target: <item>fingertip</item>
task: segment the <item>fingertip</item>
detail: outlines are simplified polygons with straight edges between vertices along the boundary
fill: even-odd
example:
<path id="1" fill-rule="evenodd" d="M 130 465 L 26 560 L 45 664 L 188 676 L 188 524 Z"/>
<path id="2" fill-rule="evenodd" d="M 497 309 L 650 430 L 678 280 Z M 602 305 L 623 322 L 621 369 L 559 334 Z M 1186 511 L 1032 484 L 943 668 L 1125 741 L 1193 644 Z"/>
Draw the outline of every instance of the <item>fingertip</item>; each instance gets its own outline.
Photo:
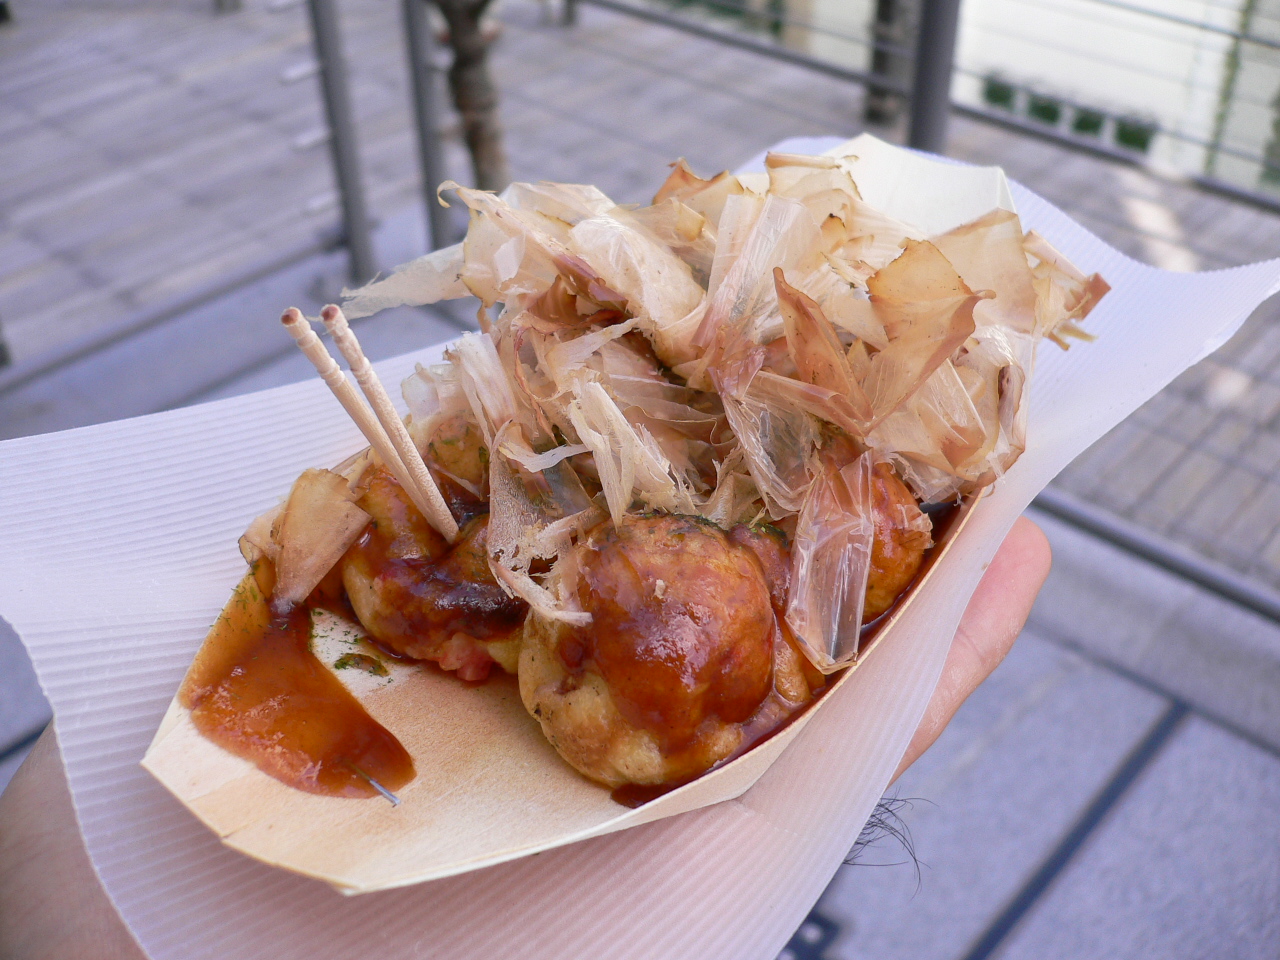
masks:
<path id="1" fill-rule="evenodd" d="M 1052 548 L 1049 540 L 1039 525 L 1024 515 L 1016 520 L 1004 546 L 1016 551 L 1019 561 L 1027 570 L 1028 574 L 1036 573 L 1038 582 L 1042 584 L 1051 571 L 1053 560 Z"/>

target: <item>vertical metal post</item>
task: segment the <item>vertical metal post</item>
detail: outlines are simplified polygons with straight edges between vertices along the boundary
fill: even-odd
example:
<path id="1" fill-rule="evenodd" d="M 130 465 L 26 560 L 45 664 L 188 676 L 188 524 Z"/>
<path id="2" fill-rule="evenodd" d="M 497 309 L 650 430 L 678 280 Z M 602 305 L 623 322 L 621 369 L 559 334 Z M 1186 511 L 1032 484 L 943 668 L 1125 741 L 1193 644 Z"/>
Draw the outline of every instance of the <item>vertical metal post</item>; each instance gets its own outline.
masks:
<path id="1" fill-rule="evenodd" d="M 429 249 L 439 249 L 452 241 L 451 224 L 446 210 L 437 201 L 436 190 L 441 182 L 446 179 L 438 126 L 435 68 L 432 57 L 434 41 L 426 0 L 401 0 L 407 44 L 415 121 L 417 128 L 421 180 L 425 207 Z"/>
<path id="2" fill-rule="evenodd" d="M 915 57 L 908 144 L 913 148 L 945 154 L 948 121 L 950 109 L 950 89 L 961 0 L 923 0 L 921 5 Z"/>
<path id="3" fill-rule="evenodd" d="M 914 60 L 903 53 L 917 33 L 913 21 L 920 3 L 913 0 L 876 0 L 872 32 L 874 42 L 871 60 L 871 72 L 874 76 L 888 78 L 905 87 L 911 82 Z M 901 93 L 872 83 L 866 87 L 864 114 L 866 122 L 886 126 L 897 124 L 907 104 Z"/>
<path id="4" fill-rule="evenodd" d="M 350 274 L 353 282 L 362 283 L 371 279 L 377 271 L 370 237 L 369 222 L 365 201 L 345 66 L 343 58 L 335 0 L 309 0 L 308 4 L 329 131 L 329 141 L 343 213 L 345 239 L 350 261 Z"/>
<path id="5" fill-rule="evenodd" d="M 578 5 L 577 0 L 562 0 L 561 21 L 561 25 L 568 27 L 577 25 L 578 20 Z"/>

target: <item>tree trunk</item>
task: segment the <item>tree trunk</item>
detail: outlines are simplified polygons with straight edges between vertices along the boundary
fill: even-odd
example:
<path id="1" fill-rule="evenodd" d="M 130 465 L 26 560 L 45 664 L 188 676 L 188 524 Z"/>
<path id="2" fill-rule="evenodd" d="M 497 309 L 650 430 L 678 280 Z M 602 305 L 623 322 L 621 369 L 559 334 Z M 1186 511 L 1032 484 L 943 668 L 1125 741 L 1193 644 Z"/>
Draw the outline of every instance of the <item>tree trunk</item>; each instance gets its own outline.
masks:
<path id="1" fill-rule="evenodd" d="M 450 28 L 448 41 L 453 53 L 453 62 L 448 74 L 454 103 L 460 115 L 464 137 L 471 155 L 476 187 L 486 190 L 502 190 L 510 180 L 498 109 L 498 93 L 488 70 L 488 50 L 493 38 L 485 36 L 481 22 L 491 0 L 433 0 Z"/>

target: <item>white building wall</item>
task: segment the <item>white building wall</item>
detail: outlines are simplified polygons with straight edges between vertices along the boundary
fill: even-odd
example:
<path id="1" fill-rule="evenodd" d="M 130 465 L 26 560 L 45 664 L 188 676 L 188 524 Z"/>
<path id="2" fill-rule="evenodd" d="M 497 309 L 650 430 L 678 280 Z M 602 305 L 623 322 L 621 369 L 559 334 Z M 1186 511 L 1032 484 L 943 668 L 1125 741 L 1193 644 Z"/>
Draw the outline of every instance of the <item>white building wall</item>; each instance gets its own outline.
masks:
<path id="1" fill-rule="evenodd" d="M 1076 107 L 1104 113 L 1108 118 L 1100 139 L 1115 145 L 1116 119 L 1129 118 L 1151 124 L 1162 130 L 1151 142 L 1146 159 L 1152 164 L 1187 173 L 1207 173 L 1246 187 L 1280 191 L 1280 177 L 1263 178 L 1262 157 L 1276 136 L 1275 122 L 1280 109 L 1280 50 L 1238 41 L 1231 33 L 1243 30 L 1280 43 L 1280 0 L 1117 0 L 1164 16 L 1117 8 L 1106 0 L 963 0 L 952 97 L 961 103 L 991 109 L 984 97 L 984 80 L 994 75 L 1019 90 L 1015 111 L 1025 119 L 1028 96 L 1035 93 L 1063 104 L 1058 126 L 1069 132 Z M 871 40 L 876 0 L 786 0 L 787 15 L 829 30 Z M 864 70 L 871 67 L 871 47 L 792 27 L 784 32 L 784 41 L 817 57 Z M 1273 147 L 1273 162 L 1280 162 L 1280 145 Z"/>
<path id="2" fill-rule="evenodd" d="M 982 80 L 995 73 L 1019 86 L 1111 114 L 1152 120 L 1175 135 L 1158 137 L 1150 152 L 1152 161 L 1186 169 L 1199 169 L 1205 164 L 1207 143 L 1212 139 L 1227 58 L 1232 46 L 1231 37 L 1121 9 L 1093 0 L 966 0 L 963 6 L 953 97 L 976 106 L 983 105 Z M 1240 21 L 1240 0 L 1145 0 L 1144 7 L 1190 20 L 1235 29 Z"/>
<path id="3" fill-rule="evenodd" d="M 823 30 L 862 39 L 862 43 L 846 41 L 822 32 L 812 31 L 805 40 L 805 49 L 814 57 L 862 70 L 869 70 L 871 66 L 871 28 L 875 14 L 875 0 L 803 0 L 791 6 L 804 9 L 803 18 Z"/>

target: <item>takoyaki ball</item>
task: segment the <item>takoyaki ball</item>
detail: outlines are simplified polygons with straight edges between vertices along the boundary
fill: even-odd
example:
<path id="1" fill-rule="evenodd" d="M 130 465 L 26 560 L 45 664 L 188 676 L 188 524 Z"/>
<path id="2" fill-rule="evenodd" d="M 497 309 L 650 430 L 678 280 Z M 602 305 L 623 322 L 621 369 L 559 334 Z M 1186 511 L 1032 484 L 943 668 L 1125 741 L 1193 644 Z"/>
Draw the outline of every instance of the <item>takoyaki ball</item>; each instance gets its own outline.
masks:
<path id="1" fill-rule="evenodd" d="M 376 546 L 389 558 L 401 559 L 416 558 L 432 561 L 448 553 L 449 543 L 426 519 L 409 498 L 397 480 L 383 465 L 368 468 L 361 480 L 364 491 L 357 503 L 371 518 L 370 526 L 363 538 L 366 555 Z"/>
<path id="2" fill-rule="evenodd" d="M 584 775 L 609 786 L 672 783 L 690 779 L 732 754 L 743 741 L 743 725 L 755 715 L 773 689 L 774 648 L 778 630 L 762 565 L 755 555 L 709 522 L 682 516 L 654 515 L 626 518 L 618 527 L 607 521 L 590 531 L 558 571 L 593 622 L 581 628 L 531 615 L 526 625 L 519 675 L 523 701 L 561 755 Z"/>
<path id="3" fill-rule="evenodd" d="M 771 602 L 776 612 L 781 614 L 785 611 L 790 582 L 791 568 L 789 545 L 785 534 L 779 528 L 766 524 L 752 524 L 738 523 L 727 533 L 732 542 L 750 549 L 759 563 L 769 588 Z"/>
<path id="4" fill-rule="evenodd" d="M 931 541 L 929 520 L 922 512 L 910 490 L 887 463 L 878 463 L 873 470 L 871 486 L 874 533 L 870 569 L 864 606 L 863 623 L 869 622 L 886 612 L 917 575 Z"/>
<path id="5" fill-rule="evenodd" d="M 462 415 L 455 415 L 443 419 L 432 426 L 431 437 L 423 451 L 423 457 L 447 504 L 458 523 L 464 523 L 481 513 L 487 511 L 489 464 L 489 452 L 477 425 Z"/>
<path id="6" fill-rule="evenodd" d="M 791 575 L 790 547 L 783 530 L 768 524 L 740 524 L 728 531 L 729 538 L 734 542 L 751 549 L 760 564 L 769 588 L 778 630 L 774 644 L 774 688 L 784 705 L 793 707 L 806 703 L 818 689 L 825 685 L 826 677 L 803 655 L 799 644 L 784 618 Z"/>
<path id="7" fill-rule="evenodd" d="M 394 653 L 411 659 L 432 660 L 466 680 L 484 680 L 495 661 L 513 673 L 518 659 L 519 633 L 528 605 L 504 593 L 489 569 L 486 545 L 488 516 L 483 513 L 463 527 L 459 540 L 451 548 L 420 514 L 393 478 L 381 469 L 370 478 L 367 492 L 357 503 L 373 517 L 369 527 L 342 559 L 342 579 L 349 601 L 362 625 L 376 641 Z"/>

